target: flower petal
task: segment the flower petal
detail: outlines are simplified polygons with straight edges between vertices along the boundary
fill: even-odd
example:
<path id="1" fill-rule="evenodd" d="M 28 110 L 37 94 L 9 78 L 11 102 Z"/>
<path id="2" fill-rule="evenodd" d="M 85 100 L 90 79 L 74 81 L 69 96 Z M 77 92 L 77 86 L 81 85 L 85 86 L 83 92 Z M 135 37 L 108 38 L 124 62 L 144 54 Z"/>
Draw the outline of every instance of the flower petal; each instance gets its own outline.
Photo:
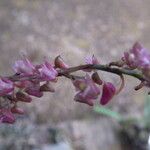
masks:
<path id="1" fill-rule="evenodd" d="M 108 103 L 113 97 L 115 94 L 116 90 L 115 86 L 111 83 L 109 82 L 105 82 L 103 86 L 103 91 L 101 92 L 103 92 L 101 97 L 100 100 L 100 104 L 104 105 Z"/>
<path id="2" fill-rule="evenodd" d="M 10 123 L 11 124 L 15 122 L 15 118 L 11 111 L 9 110 L 11 109 L 1 109 L 0 112 L 0 122 L 5 123 Z"/>
<path id="3" fill-rule="evenodd" d="M 42 66 L 41 64 L 41 66 L 38 70 L 40 74 L 41 79 L 45 81 L 55 81 L 58 74 L 58 73 L 49 62 L 46 61 Z"/>
<path id="4" fill-rule="evenodd" d="M 35 68 L 31 62 L 26 58 L 25 59 L 16 61 L 14 65 L 13 64 L 13 69 L 15 72 L 16 73 L 22 73 L 26 75 L 32 75 L 35 69 Z"/>
<path id="5" fill-rule="evenodd" d="M 14 86 L 13 82 L 7 79 L 1 78 L 0 81 L 0 96 L 3 96 L 13 91 L 14 90 Z"/>

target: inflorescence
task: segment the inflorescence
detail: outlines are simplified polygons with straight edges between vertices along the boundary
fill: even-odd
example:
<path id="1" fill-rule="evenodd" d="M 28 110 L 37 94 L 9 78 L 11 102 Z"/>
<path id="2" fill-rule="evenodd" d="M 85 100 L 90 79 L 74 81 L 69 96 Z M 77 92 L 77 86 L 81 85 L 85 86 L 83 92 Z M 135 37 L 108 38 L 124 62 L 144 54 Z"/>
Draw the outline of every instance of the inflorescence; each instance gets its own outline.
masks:
<path id="1" fill-rule="evenodd" d="M 59 77 L 63 76 L 71 80 L 71 82 L 75 88 L 76 93 L 74 97 L 75 101 L 93 106 L 95 102 L 95 100 L 99 98 L 100 105 L 105 105 L 117 94 L 123 89 L 124 85 L 124 75 L 129 75 L 140 80 L 140 84 L 135 87 L 135 90 L 138 90 L 145 86 L 150 88 L 150 55 L 146 49 L 142 47 L 139 43 L 135 43 L 129 51 L 124 53 L 123 57 L 118 61 L 109 63 L 105 65 L 101 64 L 94 55 L 90 57 L 86 58 L 84 65 L 80 65 L 75 67 L 69 67 L 69 65 L 65 63 L 61 56 L 57 56 L 54 61 L 54 63 L 50 63 L 47 59 L 43 63 L 38 65 L 34 65 L 31 61 L 24 56 L 22 60 L 19 60 L 14 63 L 13 68 L 15 74 L 11 76 L 7 77 L 0 77 L 0 123 L 15 123 L 15 118 L 14 114 L 24 114 L 24 110 L 18 107 L 18 102 L 25 102 L 30 103 L 32 100 L 32 96 L 40 98 L 42 97 L 44 92 L 56 92 L 52 84 L 56 83 Z M 101 79 L 97 71 L 99 70 L 109 72 L 115 74 L 119 76 L 121 80 L 121 84 L 118 89 L 113 83 Z M 85 72 L 85 76 L 77 76 L 72 73 L 77 71 L 81 71 Z"/>

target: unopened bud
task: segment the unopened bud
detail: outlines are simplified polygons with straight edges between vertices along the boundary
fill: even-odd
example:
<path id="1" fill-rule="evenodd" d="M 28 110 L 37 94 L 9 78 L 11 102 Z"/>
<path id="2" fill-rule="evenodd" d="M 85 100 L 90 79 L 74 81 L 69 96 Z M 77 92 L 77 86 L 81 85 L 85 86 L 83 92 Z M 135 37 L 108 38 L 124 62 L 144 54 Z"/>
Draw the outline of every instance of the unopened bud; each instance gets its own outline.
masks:
<path id="1" fill-rule="evenodd" d="M 30 103 L 32 100 L 32 98 L 31 97 L 27 95 L 22 92 L 17 92 L 16 95 L 17 100 L 19 101 L 26 102 Z"/>
<path id="2" fill-rule="evenodd" d="M 55 92 L 55 91 L 54 87 L 49 83 L 51 82 L 48 82 L 44 84 L 40 87 L 40 91 L 44 92 L 48 91 L 49 92 Z"/>
<path id="3" fill-rule="evenodd" d="M 12 113 L 9 108 L 7 109 L 0 109 L 1 116 L 0 117 L 0 122 L 4 123 L 8 123 L 11 124 L 15 122 L 15 118 L 13 114 Z"/>
<path id="4" fill-rule="evenodd" d="M 11 108 L 11 112 L 13 113 L 20 114 L 24 114 L 24 110 L 15 106 Z"/>
<path id="5" fill-rule="evenodd" d="M 92 74 L 92 78 L 95 83 L 99 85 L 102 85 L 103 82 L 100 78 L 97 72 L 95 72 Z"/>
<path id="6" fill-rule="evenodd" d="M 60 55 L 56 57 L 54 63 L 56 68 L 67 69 L 68 67 L 68 66 L 61 57 Z"/>

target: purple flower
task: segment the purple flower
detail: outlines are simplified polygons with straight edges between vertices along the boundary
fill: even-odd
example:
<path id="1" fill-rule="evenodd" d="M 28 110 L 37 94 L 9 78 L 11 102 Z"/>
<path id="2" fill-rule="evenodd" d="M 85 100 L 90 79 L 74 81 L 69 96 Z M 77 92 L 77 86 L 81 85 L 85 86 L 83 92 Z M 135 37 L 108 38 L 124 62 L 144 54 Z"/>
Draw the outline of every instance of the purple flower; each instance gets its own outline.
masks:
<path id="1" fill-rule="evenodd" d="M 7 79 L 3 78 L 1 78 L 0 81 L 0 96 L 3 96 L 13 91 L 14 90 L 14 86 L 13 82 Z"/>
<path id="2" fill-rule="evenodd" d="M 16 61 L 14 65 L 13 64 L 13 69 L 15 72 L 16 73 L 20 73 L 26 75 L 32 75 L 34 73 L 35 69 L 34 65 L 26 58 L 22 59 L 24 60 L 20 60 Z"/>
<path id="3" fill-rule="evenodd" d="M 38 97 L 42 97 L 43 96 L 43 92 L 40 91 L 40 83 L 35 83 L 31 82 L 31 84 L 27 87 L 25 88 L 25 92 L 30 95 L 33 96 Z"/>
<path id="4" fill-rule="evenodd" d="M 54 68 L 49 62 L 45 61 L 45 63 L 41 65 L 38 69 L 38 72 L 39 70 L 41 80 L 48 81 L 55 81 L 58 74 L 58 73 Z"/>
<path id="5" fill-rule="evenodd" d="M 85 58 L 85 63 L 88 64 L 95 65 L 99 64 L 99 62 L 97 58 L 93 55 Z M 91 69 L 83 69 L 83 71 L 87 72 L 91 72 L 93 70 Z"/>
<path id="6" fill-rule="evenodd" d="M 74 81 L 73 82 L 74 85 L 77 91 L 77 95 L 76 93 L 74 100 L 79 102 L 89 104 L 87 105 L 93 106 L 94 104 L 94 100 L 97 99 L 97 98 L 100 93 L 100 89 L 93 81 L 87 73 L 85 77 L 86 78 L 81 79 L 77 79 Z"/>
<path id="7" fill-rule="evenodd" d="M 112 83 L 108 82 L 104 82 L 102 93 L 102 95 L 100 99 L 100 104 L 105 105 L 106 104 L 112 99 L 116 92 L 116 88 L 115 87 Z"/>
<path id="8" fill-rule="evenodd" d="M 133 69 L 137 68 L 137 64 L 135 60 L 135 55 L 133 53 L 125 52 L 124 53 L 124 58 L 123 58 L 128 66 Z"/>
<path id="9" fill-rule="evenodd" d="M 150 65 L 150 55 L 146 49 L 142 47 L 139 43 L 135 43 L 132 48 L 132 49 L 129 50 L 129 52 L 125 52 L 124 54 L 124 58 L 123 58 L 128 66 L 133 69 L 137 68 L 140 69 L 145 68 L 145 66 Z"/>
<path id="10" fill-rule="evenodd" d="M 86 57 L 85 61 L 87 65 L 88 64 L 96 64 L 94 65 L 99 64 L 99 62 L 97 58 L 93 55 L 92 56 Z"/>
<path id="11" fill-rule="evenodd" d="M 87 86 L 86 79 L 84 78 L 79 78 L 81 79 L 77 79 L 73 80 L 73 84 L 75 87 L 76 91 L 84 91 Z"/>
<path id="12" fill-rule="evenodd" d="M 2 108 L 1 110 L 0 108 L 0 122 L 3 123 L 10 123 L 11 124 L 15 122 L 15 118 L 10 109 L 6 108 Z"/>

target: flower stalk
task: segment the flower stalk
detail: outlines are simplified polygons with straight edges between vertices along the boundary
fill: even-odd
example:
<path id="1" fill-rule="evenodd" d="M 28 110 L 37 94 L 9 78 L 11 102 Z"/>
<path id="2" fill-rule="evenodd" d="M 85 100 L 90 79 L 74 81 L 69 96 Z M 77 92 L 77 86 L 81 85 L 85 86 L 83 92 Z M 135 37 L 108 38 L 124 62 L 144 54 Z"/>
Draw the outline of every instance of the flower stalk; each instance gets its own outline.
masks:
<path id="1" fill-rule="evenodd" d="M 123 74 L 126 75 L 136 78 L 141 81 L 147 81 L 146 77 L 145 79 L 144 76 L 141 74 L 142 73 L 136 70 L 132 70 L 124 68 L 118 68 L 109 66 L 109 64 L 103 65 L 100 64 L 96 65 L 88 64 L 88 65 L 86 64 L 84 65 L 83 65 L 72 67 L 69 68 L 64 70 L 60 70 L 58 73 L 58 76 L 64 76 L 66 74 L 71 73 L 85 69 L 94 69 L 98 70 L 112 73 L 120 76 L 121 75 Z"/>

